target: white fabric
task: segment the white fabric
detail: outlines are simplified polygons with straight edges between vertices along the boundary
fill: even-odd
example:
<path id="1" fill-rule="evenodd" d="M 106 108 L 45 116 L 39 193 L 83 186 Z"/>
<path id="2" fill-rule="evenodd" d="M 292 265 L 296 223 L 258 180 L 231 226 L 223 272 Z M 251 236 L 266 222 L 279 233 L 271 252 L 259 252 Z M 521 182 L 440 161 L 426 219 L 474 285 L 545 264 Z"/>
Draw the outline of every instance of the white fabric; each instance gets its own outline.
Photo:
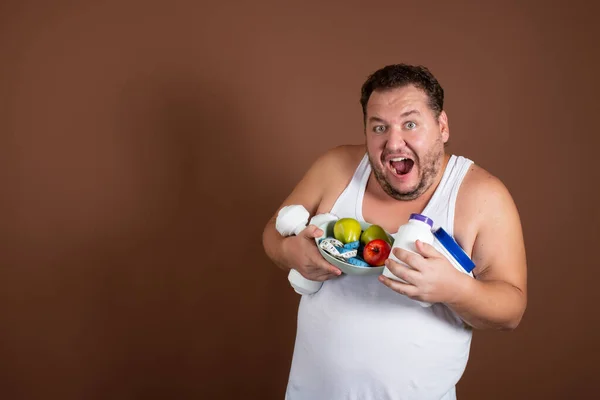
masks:
<path id="1" fill-rule="evenodd" d="M 456 399 L 455 386 L 463 373 L 469 356 L 472 332 L 450 309 L 440 303 L 429 307 L 422 307 L 416 302 L 391 290 L 379 282 L 376 276 L 350 276 L 345 274 L 336 279 L 325 281 L 320 291 L 312 295 L 302 296 L 299 309 L 296 341 L 286 394 L 286 400 L 449 400 Z M 439 186 L 423 213 L 433 219 L 434 227 L 441 226 L 449 233 L 453 235 L 454 206 L 458 189 L 472 161 L 462 157 L 451 156 Z M 362 222 L 362 202 L 366 185 L 371 170 L 366 154 L 348 186 L 339 197 L 331 211 L 340 218 L 353 217 Z"/>

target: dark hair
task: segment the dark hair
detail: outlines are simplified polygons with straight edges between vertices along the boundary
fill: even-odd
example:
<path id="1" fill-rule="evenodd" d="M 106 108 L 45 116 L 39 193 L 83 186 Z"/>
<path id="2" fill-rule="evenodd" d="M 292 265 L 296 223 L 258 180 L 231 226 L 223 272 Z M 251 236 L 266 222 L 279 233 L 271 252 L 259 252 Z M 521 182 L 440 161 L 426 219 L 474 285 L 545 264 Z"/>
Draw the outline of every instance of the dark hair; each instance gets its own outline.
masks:
<path id="1" fill-rule="evenodd" d="M 415 66 L 404 64 L 396 64 L 383 67 L 370 75 L 361 88 L 361 95 L 360 102 L 362 106 L 364 120 L 366 121 L 366 110 L 368 101 L 373 91 L 392 89 L 406 86 L 411 84 L 425 92 L 429 99 L 429 106 L 437 119 L 443 109 L 444 96 L 444 92 L 438 81 L 426 67 L 422 66 Z"/>

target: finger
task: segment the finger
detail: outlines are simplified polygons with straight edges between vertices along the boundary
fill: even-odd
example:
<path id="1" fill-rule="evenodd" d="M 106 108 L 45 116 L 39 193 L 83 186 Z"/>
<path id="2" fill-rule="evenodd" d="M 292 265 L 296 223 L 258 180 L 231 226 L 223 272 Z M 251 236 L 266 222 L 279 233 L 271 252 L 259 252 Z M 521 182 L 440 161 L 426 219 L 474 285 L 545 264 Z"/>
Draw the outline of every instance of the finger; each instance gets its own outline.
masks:
<path id="1" fill-rule="evenodd" d="M 309 267 L 300 272 L 303 277 L 309 280 L 316 281 L 322 281 L 326 280 L 326 275 L 327 275 L 326 271 L 325 273 L 321 270 L 313 267 Z"/>
<path id="2" fill-rule="evenodd" d="M 318 271 L 316 271 L 314 275 L 314 279 L 318 281 L 323 281 L 334 278 L 339 276 L 338 274 L 320 270 Z"/>
<path id="3" fill-rule="evenodd" d="M 326 273 L 328 274 L 322 275 L 322 280 L 324 281 L 337 278 L 339 276 L 335 274 Z"/>
<path id="4" fill-rule="evenodd" d="M 321 275 L 312 276 L 308 279 L 315 281 L 320 282 L 322 282 L 329 279 L 328 276 L 328 274 L 319 274 Z"/>
<path id="5" fill-rule="evenodd" d="M 388 259 L 385 264 L 392 274 L 401 279 L 407 282 L 412 285 L 416 285 L 420 281 L 421 275 L 422 275 L 420 271 L 405 266 L 397 263 L 394 260 Z"/>
<path id="6" fill-rule="evenodd" d="M 338 268 L 326 262 L 322 262 L 320 268 L 326 272 L 326 273 L 338 276 L 342 274 L 342 271 Z"/>
<path id="7" fill-rule="evenodd" d="M 321 229 L 314 225 L 308 225 L 300 234 L 306 238 L 313 239 L 321 236 L 325 233 Z"/>
<path id="8" fill-rule="evenodd" d="M 421 261 L 422 263 L 423 258 L 420 254 L 405 250 L 398 247 L 393 249 L 393 254 L 401 261 L 413 268 L 420 271 Z"/>
<path id="9" fill-rule="evenodd" d="M 381 274 L 378 278 L 380 282 L 381 282 L 385 285 L 398 293 L 412 298 L 418 296 L 419 290 L 416 286 L 409 284 L 396 281 L 388 278 Z"/>
<path id="10" fill-rule="evenodd" d="M 416 240 L 415 245 L 417 250 L 419 254 L 426 258 L 440 257 L 438 256 L 442 255 L 431 245 L 427 243 L 420 240 Z"/>
<path id="11" fill-rule="evenodd" d="M 343 272 L 338 268 L 328 262 L 322 257 L 320 253 L 316 257 L 311 260 L 311 262 L 315 269 L 319 270 L 321 274 L 330 274 L 338 276 Z"/>
<path id="12" fill-rule="evenodd" d="M 317 257 L 314 264 L 315 265 L 322 270 L 327 272 L 338 276 L 342 274 L 342 271 L 337 267 L 326 261 L 320 253 L 317 253 Z"/>

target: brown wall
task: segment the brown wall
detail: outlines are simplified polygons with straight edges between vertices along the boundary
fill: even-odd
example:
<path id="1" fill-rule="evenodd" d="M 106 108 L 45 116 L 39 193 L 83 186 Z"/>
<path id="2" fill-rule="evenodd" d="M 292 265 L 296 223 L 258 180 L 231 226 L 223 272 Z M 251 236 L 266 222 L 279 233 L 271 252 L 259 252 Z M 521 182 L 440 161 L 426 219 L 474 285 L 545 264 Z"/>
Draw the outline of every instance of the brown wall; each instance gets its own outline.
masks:
<path id="1" fill-rule="evenodd" d="M 530 287 L 529 306 L 522 324 L 514 333 L 476 332 L 469 366 L 459 386 L 460 399 L 585 398 L 597 382 L 599 274 L 597 189 L 586 185 L 600 180 L 597 162 L 598 128 L 598 26 L 592 5 L 506 2 L 488 6 L 388 1 L 367 7 L 366 2 L 280 2 L 108 1 L 48 2 L 39 0 L 0 3 L 0 243 L 0 397 L 4 399 L 228 399 L 241 398 L 282 399 L 293 345 L 298 297 L 288 286 L 285 274 L 268 261 L 260 244 L 263 225 L 319 153 L 336 144 L 362 142 L 359 88 L 366 75 L 386 63 L 403 62 L 427 64 L 445 86 L 451 131 L 451 151 L 471 158 L 501 178 L 513 194 L 522 215 L 528 254 Z"/>

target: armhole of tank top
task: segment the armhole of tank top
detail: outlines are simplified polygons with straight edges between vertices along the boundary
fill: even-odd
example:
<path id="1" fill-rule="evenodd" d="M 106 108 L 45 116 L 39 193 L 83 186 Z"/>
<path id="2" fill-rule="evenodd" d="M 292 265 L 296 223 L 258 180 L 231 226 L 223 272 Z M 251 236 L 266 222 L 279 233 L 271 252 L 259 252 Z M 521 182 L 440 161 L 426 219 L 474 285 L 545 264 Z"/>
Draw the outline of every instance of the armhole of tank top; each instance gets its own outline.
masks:
<path id="1" fill-rule="evenodd" d="M 331 208 L 330 212 L 335 215 L 337 215 L 337 209 L 344 200 L 353 187 L 361 178 L 361 174 L 363 169 L 364 169 L 363 165 L 368 154 L 365 154 L 359 163 L 354 172 L 349 182 L 341 193 L 336 200 Z"/>
<path id="2" fill-rule="evenodd" d="M 361 173 L 360 178 L 357 182 L 358 185 L 357 190 L 358 192 L 356 197 L 355 210 L 355 214 L 356 218 L 360 221 L 365 221 L 362 213 L 363 203 L 367 183 L 371 173 L 370 165 L 368 161 L 366 154 L 359 168 Z"/>
<path id="3" fill-rule="evenodd" d="M 459 171 L 456 171 L 456 175 L 451 191 L 448 207 L 448 227 L 451 227 L 451 232 L 447 232 L 452 236 L 454 236 L 455 211 L 458 194 L 463 181 L 473 162 L 469 159 L 463 157 L 457 158 L 457 163 L 459 167 Z"/>

